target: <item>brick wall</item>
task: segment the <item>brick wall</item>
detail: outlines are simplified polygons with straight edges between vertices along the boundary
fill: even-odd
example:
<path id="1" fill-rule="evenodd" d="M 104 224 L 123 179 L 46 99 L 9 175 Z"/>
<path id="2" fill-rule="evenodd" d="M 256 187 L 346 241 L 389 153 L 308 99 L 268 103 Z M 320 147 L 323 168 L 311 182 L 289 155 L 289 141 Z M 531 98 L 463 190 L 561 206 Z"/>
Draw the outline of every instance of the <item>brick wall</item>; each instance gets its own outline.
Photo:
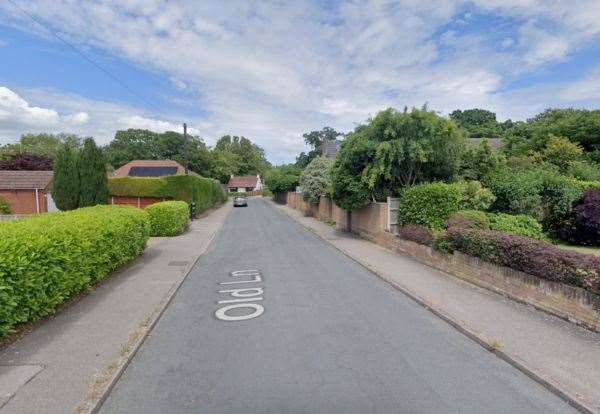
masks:
<path id="1" fill-rule="evenodd" d="M 36 196 L 35 190 L 0 190 L 0 196 L 6 199 L 10 205 L 12 214 L 32 214 L 37 213 Z M 38 190 L 39 212 L 47 212 L 46 192 L 42 190 Z"/>
<path id="2" fill-rule="evenodd" d="M 400 253 L 408 255 L 425 264 L 484 288 L 509 297 L 520 302 L 530 304 L 539 309 L 584 326 L 600 333 L 600 296 L 581 288 L 543 279 L 506 267 L 498 266 L 458 252 L 447 254 L 436 251 L 429 247 L 411 241 L 395 238 L 395 240 L 388 240 L 387 247 Z"/>

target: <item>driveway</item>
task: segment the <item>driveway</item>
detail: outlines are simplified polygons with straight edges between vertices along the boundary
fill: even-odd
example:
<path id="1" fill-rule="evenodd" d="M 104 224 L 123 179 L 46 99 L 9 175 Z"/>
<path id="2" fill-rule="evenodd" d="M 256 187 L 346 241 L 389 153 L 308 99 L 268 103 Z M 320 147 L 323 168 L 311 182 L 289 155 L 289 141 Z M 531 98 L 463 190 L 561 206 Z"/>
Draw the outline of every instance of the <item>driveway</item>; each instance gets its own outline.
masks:
<path id="1" fill-rule="evenodd" d="M 251 199 L 247 208 L 234 209 L 210 249 L 197 264 L 157 326 L 127 369 L 103 406 L 102 413 L 560 413 L 575 412 L 572 408 L 538 384 L 476 344 L 305 229 L 262 199 Z"/>

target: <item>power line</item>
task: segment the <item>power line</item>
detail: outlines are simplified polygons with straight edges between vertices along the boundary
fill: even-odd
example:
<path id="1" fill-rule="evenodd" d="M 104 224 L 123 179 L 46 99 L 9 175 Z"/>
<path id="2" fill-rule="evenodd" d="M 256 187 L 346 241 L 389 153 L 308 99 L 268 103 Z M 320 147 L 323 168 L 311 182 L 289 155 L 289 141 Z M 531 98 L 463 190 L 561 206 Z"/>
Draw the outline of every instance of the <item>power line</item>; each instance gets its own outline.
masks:
<path id="1" fill-rule="evenodd" d="M 128 92 L 142 102 L 151 108 L 159 112 L 162 112 L 162 110 L 147 100 L 124 82 L 92 59 L 70 42 L 65 39 L 37 18 L 21 7 L 13 0 L 8 0 L 13 6 L 37 24 L 49 32 L 60 41 L 67 45 L 75 52 L 82 57 L 88 62 L 108 76 L 124 88 Z"/>

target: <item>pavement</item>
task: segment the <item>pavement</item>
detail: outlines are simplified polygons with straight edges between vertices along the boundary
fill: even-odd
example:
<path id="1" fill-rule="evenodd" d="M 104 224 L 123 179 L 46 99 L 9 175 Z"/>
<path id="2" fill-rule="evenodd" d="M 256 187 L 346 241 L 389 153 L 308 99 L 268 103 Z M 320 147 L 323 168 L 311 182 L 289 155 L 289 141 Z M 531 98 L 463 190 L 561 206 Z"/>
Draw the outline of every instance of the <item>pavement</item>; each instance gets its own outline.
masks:
<path id="1" fill-rule="evenodd" d="M 43 321 L 30 333 L 0 352 L 0 414 L 16 414 L 88 412 L 102 396 L 105 389 L 131 354 L 163 310 L 200 255 L 204 253 L 231 210 L 231 204 L 227 204 L 192 222 L 188 231 L 180 236 L 169 238 L 152 238 L 146 251 L 131 264 L 112 275 L 76 302 L 67 306 L 53 317 Z"/>
<path id="2" fill-rule="evenodd" d="M 479 342 L 488 344 L 495 352 L 568 399 L 572 399 L 583 411 L 600 413 L 600 335 L 569 322 L 474 285 L 424 265 L 409 257 L 389 250 L 351 234 L 338 231 L 333 227 L 314 218 L 304 216 L 300 211 L 273 203 L 274 207 L 376 274 L 389 283 L 407 294 Z"/>
<path id="3" fill-rule="evenodd" d="M 344 234 L 336 234 L 326 241 L 301 226 L 281 209 L 263 199 L 251 199 L 247 208 L 234 209 L 208 251 L 198 261 L 100 409 L 101 413 L 396 413 L 576 413 L 574 408 L 523 373 L 467 337 L 333 246 L 333 242 L 347 240 Z M 401 257 L 394 272 L 422 278 L 438 272 Z"/>

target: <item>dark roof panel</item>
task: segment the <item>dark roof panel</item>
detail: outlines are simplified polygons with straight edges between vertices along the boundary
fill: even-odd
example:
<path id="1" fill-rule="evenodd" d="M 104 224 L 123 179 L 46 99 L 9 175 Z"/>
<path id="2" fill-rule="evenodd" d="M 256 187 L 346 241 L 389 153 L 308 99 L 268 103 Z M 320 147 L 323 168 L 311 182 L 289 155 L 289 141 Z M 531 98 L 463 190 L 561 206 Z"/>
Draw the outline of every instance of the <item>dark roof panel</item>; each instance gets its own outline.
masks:
<path id="1" fill-rule="evenodd" d="M 171 167 L 159 166 L 151 167 L 135 166 L 130 168 L 128 176 L 149 177 L 154 177 L 171 175 L 175 175 L 177 172 L 177 167 Z"/>

